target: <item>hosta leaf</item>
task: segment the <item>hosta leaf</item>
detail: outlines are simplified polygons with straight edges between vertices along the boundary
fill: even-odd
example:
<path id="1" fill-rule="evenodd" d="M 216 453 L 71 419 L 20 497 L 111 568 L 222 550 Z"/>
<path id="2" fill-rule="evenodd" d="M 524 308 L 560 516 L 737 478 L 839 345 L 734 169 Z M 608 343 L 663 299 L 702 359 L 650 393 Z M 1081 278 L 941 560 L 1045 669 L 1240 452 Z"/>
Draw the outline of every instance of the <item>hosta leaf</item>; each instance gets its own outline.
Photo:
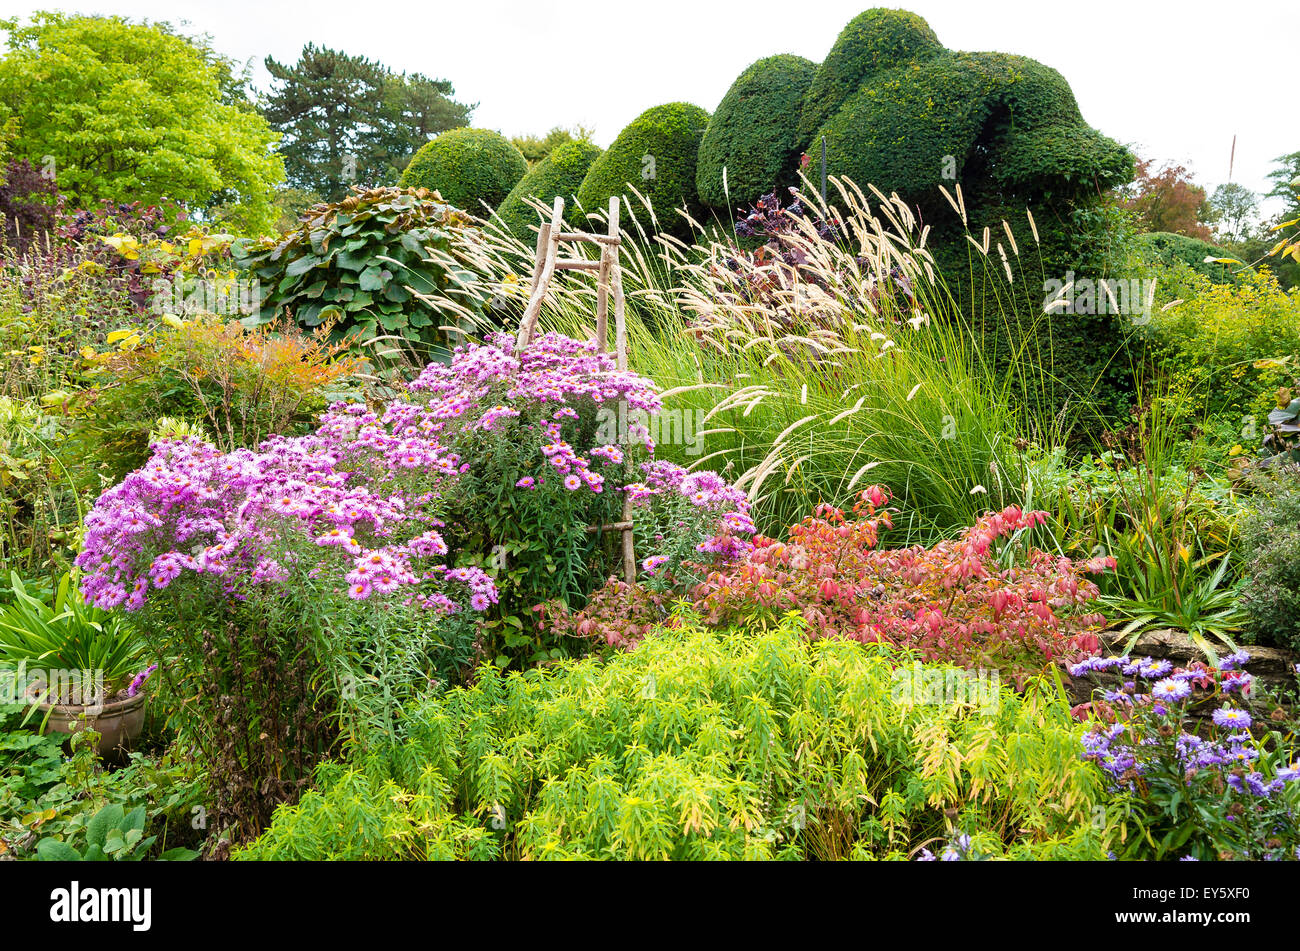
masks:
<path id="1" fill-rule="evenodd" d="M 39 860 L 48 861 L 82 861 L 82 855 L 75 849 L 66 843 L 58 840 L 50 839 L 42 839 L 37 844 L 36 849 Z"/>
<path id="2" fill-rule="evenodd" d="M 335 257 L 334 262 L 338 267 L 349 271 L 360 272 L 370 266 L 371 258 L 367 253 L 356 253 L 345 250 Z"/>

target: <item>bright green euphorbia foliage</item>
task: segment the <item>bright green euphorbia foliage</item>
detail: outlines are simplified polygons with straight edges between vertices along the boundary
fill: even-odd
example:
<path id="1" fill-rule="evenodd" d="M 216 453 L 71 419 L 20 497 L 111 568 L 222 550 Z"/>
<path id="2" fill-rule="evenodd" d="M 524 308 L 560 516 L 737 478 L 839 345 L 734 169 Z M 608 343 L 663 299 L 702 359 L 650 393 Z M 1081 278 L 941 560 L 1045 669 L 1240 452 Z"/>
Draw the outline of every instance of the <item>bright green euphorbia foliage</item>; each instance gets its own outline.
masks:
<path id="1" fill-rule="evenodd" d="M 54 171 L 59 189 L 77 206 L 90 207 L 102 199 L 155 203 L 166 196 L 195 208 L 220 203 L 250 230 L 267 227 L 274 219 L 270 204 L 273 186 L 284 180 L 283 164 L 271 149 L 278 137 L 246 99 L 230 62 L 197 41 L 175 34 L 167 24 L 136 24 L 119 17 L 68 16 L 56 13 L 37 13 L 30 22 L 0 21 L 9 49 L 0 61 L 0 119 L 16 117 L 19 133 L 11 145 L 13 155 Z"/>

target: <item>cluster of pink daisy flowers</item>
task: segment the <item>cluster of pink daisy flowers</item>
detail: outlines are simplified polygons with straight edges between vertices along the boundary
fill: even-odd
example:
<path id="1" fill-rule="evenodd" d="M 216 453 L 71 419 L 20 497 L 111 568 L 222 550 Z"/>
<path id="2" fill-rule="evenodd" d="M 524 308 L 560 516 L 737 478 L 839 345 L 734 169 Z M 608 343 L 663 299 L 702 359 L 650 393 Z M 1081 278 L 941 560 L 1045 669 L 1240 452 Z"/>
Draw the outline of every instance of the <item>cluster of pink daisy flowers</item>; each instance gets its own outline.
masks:
<path id="1" fill-rule="evenodd" d="M 557 485 L 567 492 L 604 493 L 608 482 L 645 508 L 680 498 L 688 500 L 697 515 L 712 523 L 697 551 L 728 559 L 743 557 L 754 530 L 747 497 L 715 472 L 691 472 L 670 462 L 653 459 L 654 447 L 647 434 L 628 429 L 628 443 L 577 444 L 584 409 L 626 405 L 626 409 L 657 413 L 663 408 L 653 381 L 618 369 L 612 354 L 597 352 L 594 345 L 552 333 L 540 337 L 521 354 L 512 353 L 513 340 L 502 334 L 483 344 L 457 348 L 450 365 L 432 364 L 409 386 L 412 393 L 429 399 L 425 413 L 440 422 L 456 419 L 467 429 L 499 430 L 502 420 L 518 420 L 510 435 L 537 441 L 537 450 L 547 467 L 538 474 L 525 475 L 514 481 L 515 488 L 531 491 Z M 642 481 L 632 481 L 637 469 L 633 454 L 651 459 L 641 464 Z"/>
<path id="2" fill-rule="evenodd" d="M 82 586 L 86 599 L 103 608 L 140 609 L 151 592 L 168 588 L 186 573 L 215 579 L 229 597 L 247 598 L 250 585 L 278 584 L 290 578 L 305 543 L 313 540 L 320 553 L 307 568 L 316 576 L 337 576 L 341 589 L 356 600 L 404 591 L 433 607 L 456 609 L 454 600 L 433 598 L 423 588 L 442 588 L 446 579 L 466 585 L 459 577 L 430 573 L 447 550 L 436 514 L 441 496 L 464 468 L 457 455 L 444 449 L 418 410 L 395 406 L 382 419 L 362 405 L 337 404 L 325 415 L 316 434 L 292 439 L 274 437 L 256 451 L 244 449 L 225 454 L 195 439 L 160 441 L 148 463 L 102 495 L 86 518 L 85 542 L 76 564 L 85 571 Z M 468 585 L 472 608 L 485 601 L 481 590 Z"/>
<path id="3" fill-rule="evenodd" d="M 377 410 L 357 403 L 332 405 L 312 436 L 270 439 L 258 449 L 224 453 L 195 439 L 158 442 L 150 462 L 102 495 L 86 519 L 85 545 L 76 562 L 84 570 L 83 593 L 98 606 L 140 609 L 151 592 L 167 588 L 187 573 L 217 579 L 229 597 L 246 598 L 249 586 L 284 583 L 297 567 L 338 579 L 340 590 L 356 600 L 399 594 L 440 610 L 457 606 L 442 590 L 449 582 L 466 589 L 471 608 L 483 611 L 498 599 L 490 577 L 474 568 L 449 569 L 438 561 L 449 553 L 437 515 L 441 502 L 473 463 L 461 456 L 483 431 L 537 440 L 538 474 L 520 478 L 515 485 L 525 491 L 551 483 L 569 492 L 604 493 L 607 481 L 642 505 L 665 499 L 684 500 L 709 523 L 698 550 L 731 559 L 743 555 L 754 528 L 745 496 L 714 472 L 691 473 L 663 460 L 642 463 L 643 482 L 631 482 L 637 455 L 653 451 L 635 443 L 577 444 L 584 410 L 605 405 L 658 413 L 662 406 L 653 381 L 616 368 L 614 358 L 587 343 L 548 333 L 517 356 L 507 335 L 456 349 L 449 364 L 432 364 L 408 385 L 406 393 Z M 303 550 L 313 550 L 312 565 L 298 566 Z"/>

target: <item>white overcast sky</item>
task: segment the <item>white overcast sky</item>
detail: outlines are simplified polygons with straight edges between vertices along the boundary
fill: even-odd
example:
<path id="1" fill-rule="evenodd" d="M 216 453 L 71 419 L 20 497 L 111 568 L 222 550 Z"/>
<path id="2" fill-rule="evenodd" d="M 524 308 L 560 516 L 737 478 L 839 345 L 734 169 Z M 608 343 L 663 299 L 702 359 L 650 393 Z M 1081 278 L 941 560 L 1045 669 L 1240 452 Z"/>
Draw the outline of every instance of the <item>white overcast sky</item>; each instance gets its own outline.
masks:
<path id="1" fill-rule="evenodd" d="M 762 56 L 789 51 L 820 62 L 847 21 L 870 5 L 869 0 L 437 0 L 314 0 L 310 4 L 252 0 L 52 0 L 35 4 L 0 0 L 0 12 L 9 17 L 45 8 L 170 21 L 192 33 L 209 33 L 218 51 L 254 65 L 254 85 L 266 88 L 265 55 L 292 62 L 307 41 L 367 56 L 400 71 L 416 71 L 454 82 L 459 100 L 479 103 L 472 124 L 514 135 L 583 123 L 604 146 L 640 111 L 663 102 L 686 100 L 712 111 L 743 68 Z M 1274 157 L 1300 149 L 1300 105 L 1291 58 L 1300 35 L 1300 6 L 1293 0 L 1182 0 L 1036 0 L 890 0 L 925 17 L 945 47 L 969 51 L 996 51 L 1026 55 L 1058 69 L 1072 85 L 1086 121 L 1147 157 L 1184 163 L 1207 190 L 1228 179 L 1233 136 L 1237 136 L 1233 180 L 1261 192 Z"/>

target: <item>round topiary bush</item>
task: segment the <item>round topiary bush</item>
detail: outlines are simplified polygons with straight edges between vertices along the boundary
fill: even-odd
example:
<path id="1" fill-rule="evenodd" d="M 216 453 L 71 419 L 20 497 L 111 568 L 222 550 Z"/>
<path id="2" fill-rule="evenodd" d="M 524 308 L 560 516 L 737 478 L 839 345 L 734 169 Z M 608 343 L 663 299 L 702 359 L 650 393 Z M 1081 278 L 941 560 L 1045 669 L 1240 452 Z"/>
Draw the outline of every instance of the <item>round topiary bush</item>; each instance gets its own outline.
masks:
<path id="1" fill-rule="evenodd" d="M 799 139 L 806 144 L 819 127 L 846 102 L 871 75 L 915 61 L 923 60 L 943 52 L 943 47 L 925 20 L 909 11 L 873 8 L 858 15 L 843 29 L 823 63 L 818 67 L 804 98 L 799 124 Z"/>
<path id="2" fill-rule="evenodd" d="M 794 55 L 782 54 L 761 59 L 747 68 L 730 88 L 710 120 L 701 142 L 696 173 L 696 186 L 700 200 L 711 207 L 729 211 L 736 205 L 747 205 L 776 187 L 794 184 L 801 143 L 797 122 L 800 106 L 818 68 L 812 61 Z M 723 180 L 724 167 L 726 171 L 726 189 Z"/>
<path id="3" fill-rule="evenodd" d="M 700 142 L 709 120 L 708 111 L 688 103 L 676 102 L 649 108 L 623 130 L 605 153 L 593 163 L 578 194 L 579 202 L 588 213 L 607 206 L 610 196 L 627 194 L 632 200 L 626 210 L 648 227 L 654 226 L 641 203 L 633 196 L 629 186 L 634 187 L 651 202 L 658 230 L 681 235 L 689 232 L 689 226 L 675 210 L 684 206 L 695 212 L 700 207 L 695 187 L 697 158 Z"/>
<path id="4" fill-rule="evenodd" d="M 496 212 L 512 233 L 527 241 L 532 233 L 531 226 L 536 226 L 541 219 L 539 214 L 526 200 L 531 197 L 549 205 L 558 196 L 564 197 L 569 205 L 578 192 L 591 166 L 602 153 L 602 149 L 589 141 L 581 140 L 557 146 L 518 182 L 498 208 Z"/>
<path id="5" fill-rule="evenodd" d="M 522 154 L 506 139 L 498 133 L 482 129 L 458 128 L 442 133 L 420 148 L 403 173 L 400 182 L 403 187 L 424 188 L 438 191 L 444 201 L 477 214 L 482 212 L 481 202 L 495 209 L 527 172 L 527 164 Z"/>

